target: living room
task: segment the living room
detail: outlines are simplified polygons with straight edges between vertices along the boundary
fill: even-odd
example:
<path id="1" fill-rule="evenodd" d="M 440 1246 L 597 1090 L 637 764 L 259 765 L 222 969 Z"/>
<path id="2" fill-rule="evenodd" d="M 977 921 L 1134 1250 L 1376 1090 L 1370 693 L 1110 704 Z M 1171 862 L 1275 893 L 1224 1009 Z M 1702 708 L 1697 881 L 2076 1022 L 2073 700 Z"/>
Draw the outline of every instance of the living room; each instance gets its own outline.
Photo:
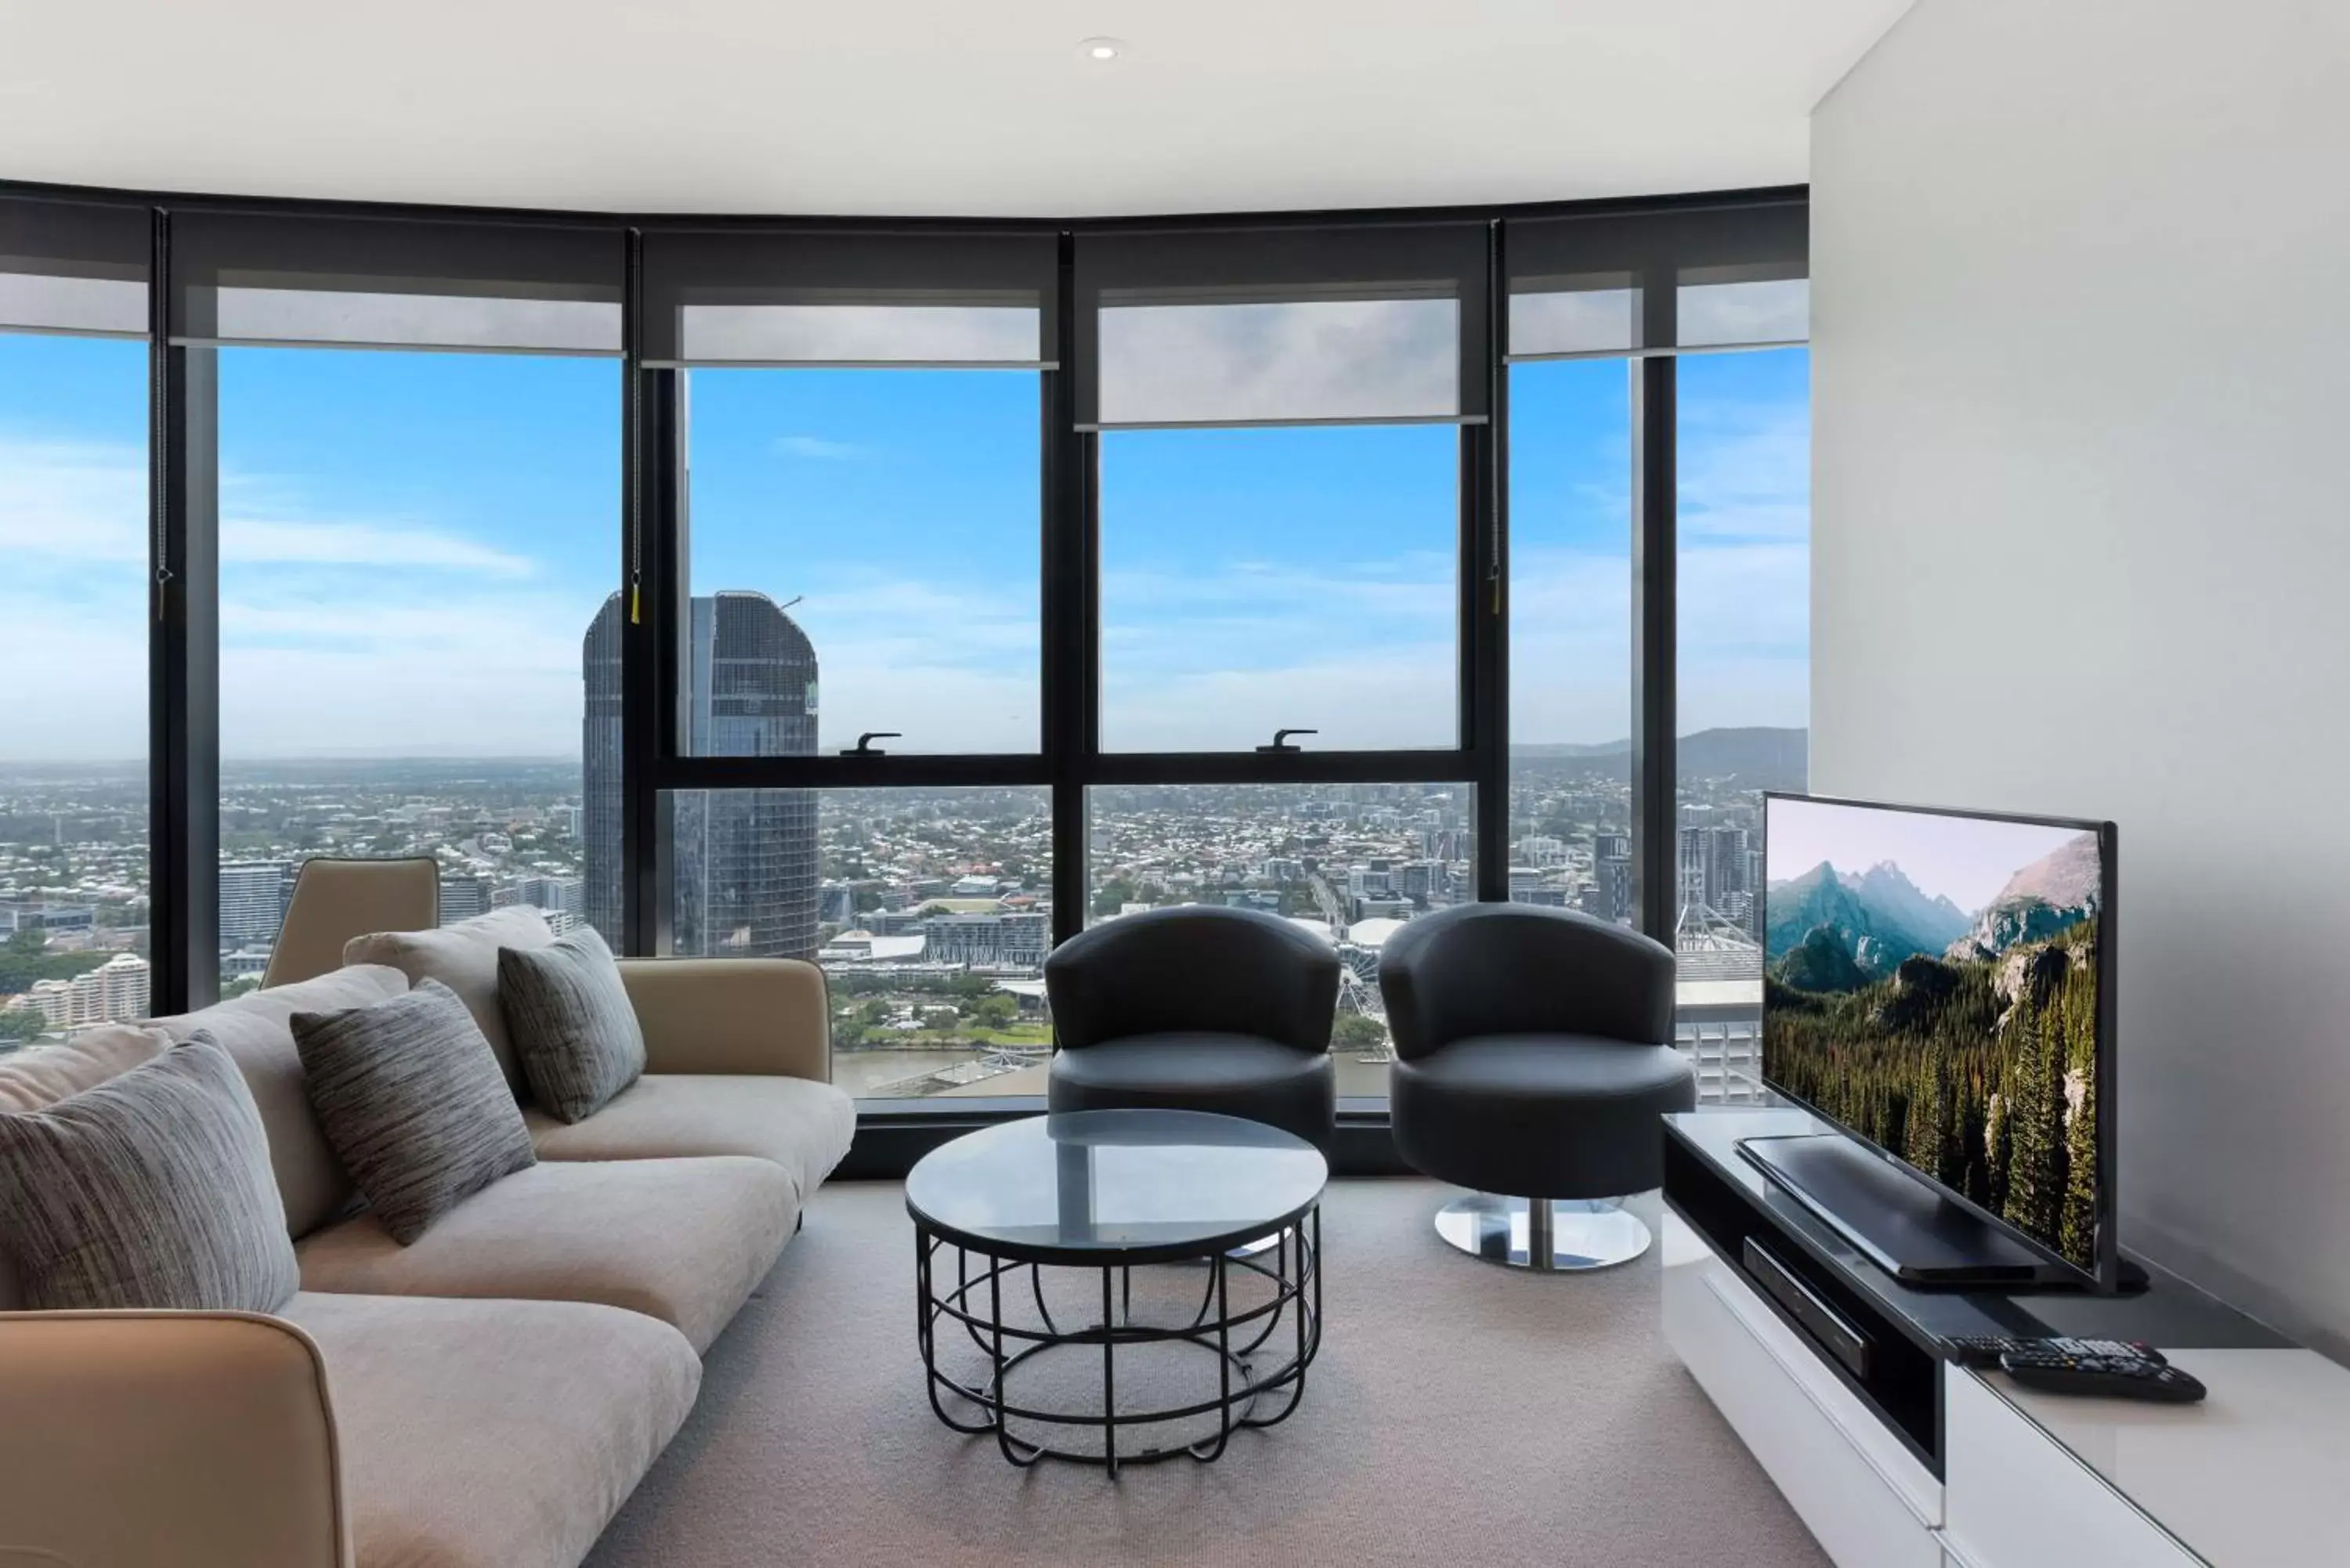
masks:
<path id="1" fill-rule="evenodd" d="M 510 0 L 366 18 L 223 3 L 0 12 L 0 539 L 13 582 L 0 775 L 0 1563 L 247 1568 L 816 1563 L 1587 1562 L 1985 1568 L 2350 1562 L 2326 1505 L 2350 1473 L 2350 1206 L 2339 1201 L 2349 1006 L 2327 915 L 2345 869 L 2324 715 L 2345 658 L 2332 416 L 2346 400 L 2350 9 L 2337 0 L 2030 6 L 2018 0 L 1679 0 L 1651 7 L 886 3 L 833 16 L 703 0 L 653 12 Z"/>

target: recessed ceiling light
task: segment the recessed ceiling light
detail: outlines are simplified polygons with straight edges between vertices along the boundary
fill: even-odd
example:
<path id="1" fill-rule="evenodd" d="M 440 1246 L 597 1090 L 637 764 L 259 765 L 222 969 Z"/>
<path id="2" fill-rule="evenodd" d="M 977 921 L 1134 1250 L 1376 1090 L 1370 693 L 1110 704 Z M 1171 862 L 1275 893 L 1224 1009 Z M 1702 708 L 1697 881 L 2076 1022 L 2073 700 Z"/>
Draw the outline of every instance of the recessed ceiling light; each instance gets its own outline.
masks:
<path id="1" fill-rule="evenodd" d="M 1107 36 L 1094 36 L 1082 40 L 1078 47 L 1084 58 L 1097 63 L 1107 63 L 1118 59 L 1126 51 L 1127 46 L 1118 38 Z"/>

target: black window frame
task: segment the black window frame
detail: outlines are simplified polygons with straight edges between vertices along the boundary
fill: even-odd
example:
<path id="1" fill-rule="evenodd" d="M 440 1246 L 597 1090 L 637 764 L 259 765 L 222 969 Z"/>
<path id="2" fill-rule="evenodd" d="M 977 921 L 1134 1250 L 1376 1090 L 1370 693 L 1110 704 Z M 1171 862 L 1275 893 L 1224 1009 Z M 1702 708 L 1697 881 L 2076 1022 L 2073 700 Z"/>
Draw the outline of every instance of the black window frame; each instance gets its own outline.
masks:
<path id="1" fill-rule="evenodd" d="M 453 286 L 482 276 L 502 233 L 569 286 L 619 291 L 624 345 L 616 582 L 623 601 L 623 946 L 635 954 L 671 948 L 667 794 L 737 788 L 1048 787 L 1052 797 L 1054 941 L 1082 929 L 1087 904 L 1087 793 L 1095 785 L 1453 783 L 1474 786 L 1477 898 L 1508 898 L 1508 381 L 1510 297 L 1521 281 L 1571 275 L 1627 275 L 1642 290 L 1635 347 L 1633 617 L 1635 905 L 1639 928 L 1669 944 L 1675 915 L 1675 303 L 1679 282 L 1804 275 L 1808 192 L 1801 186 L 1660 198 L 1490 206 L 1078 220 L 859 220 L 592 213 L 182 195 L 0 182 L 0 213 L 24 231 L 54 213 L 62 254 L 99 212 L 110 233 L 142 220 L 150 235 L 151 548 L 157 598 L 150 628 L 151 950 L 158 1014 L 202 1006 L 214 999 L 218 757 L 217 564 L 212 350 L 179 337 L 174 219 L 208 230 L 223 220 L 332 254 L 362 219 L 422 275 L 443 255 Z M 646 253 L 700 234 L 853 244 L 862 236 L 935 249 L 939 275 L 1006 234 L 1051 243 L 1053 260 L 1041 390 L 1041 736 L 1035 753 L 727 757 L 683 755 L 678 730 L 678 618 L 684 604 L 681 369 L 650 356 Z M 1180 271 L 1230 247 L 1263 244 L 1286 285 L 1311 281 L 1311 256 L 1335 234 L 1473 224 L 1485 234 L 1484 270 L 1465 316 L 1461 448 L 1457 744 L 1449 748 L 1376 751 L 1106 753 L 1100 749 L 1099 440 L 1084 401 L 1096 343 L 1081 278 L 1080 245 L 1099 237 L 1129 253 L 1161 235 Z M 978 1098 L 908 1103 L 866 1117 L 886 1168 L 902 1128 L 917 1147 L 1024 1103 Z M 1378 1168 L 1384 1113 L 1355 1106 L 1341 1135 L 1353 1168 Z M 974 262 L 974 287 L 999 277 L 1000 264 Z"/>

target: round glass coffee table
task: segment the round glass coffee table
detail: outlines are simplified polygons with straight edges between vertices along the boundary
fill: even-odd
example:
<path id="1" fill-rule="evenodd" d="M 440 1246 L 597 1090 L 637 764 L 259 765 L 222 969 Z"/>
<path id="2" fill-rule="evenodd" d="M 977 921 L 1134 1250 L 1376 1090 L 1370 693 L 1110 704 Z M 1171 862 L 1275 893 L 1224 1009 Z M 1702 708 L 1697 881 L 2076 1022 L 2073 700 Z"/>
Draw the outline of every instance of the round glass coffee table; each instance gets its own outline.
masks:
<path id="1" fill-rule="evenodd" d="M 994 1435 L 1006 1459 L 1024 1467 L 1047 1456 L 1107 1466 L 1186 1455 L 1203 1461 L 1219 1458 L 1234 1428 L 1274 1426 L 1295 1410 L 1320 1341 L 1320 1200 L 1328 1175 L 1323 1154 L 1295 1136 L 1253 1121 L 1187 1111 L 1105 1110 L 1048 1115 L 988 1127 L 947 1143 L 920 1159 L 907 1179 L 907 1206 L 915 1228 L 919 1345 L 934 1413 L 955 1431 Z M 1170 1405 L 1120 1404 L 1118 1363 L 1148 1346 L 1155 1357 L 1201 1355 L 1197 1384 Z M 1200 1282 L 1180 1281 L 1182 1310 L 1138 1323 L 1131 1305 L 1134 1270 L 1167 1264 L 1192 1266 Z M 1073 1356 L 1087 1359 L 1081 1397 L 1031 1403 L 1024 1376 Z M 1048 1305 L 1045 1270 L 1098 1274 L 1077 1314 Z M 957 1375 L 941 1363 L 959 1332 L 979 1352 L 972 1374 Z M 1097 1438 L 1098 1449 L 1054 1440 L 1080 1428 Z M 1246 1255 L 1238 1249 L 1271 1236 L 1273 1246 Z"/>

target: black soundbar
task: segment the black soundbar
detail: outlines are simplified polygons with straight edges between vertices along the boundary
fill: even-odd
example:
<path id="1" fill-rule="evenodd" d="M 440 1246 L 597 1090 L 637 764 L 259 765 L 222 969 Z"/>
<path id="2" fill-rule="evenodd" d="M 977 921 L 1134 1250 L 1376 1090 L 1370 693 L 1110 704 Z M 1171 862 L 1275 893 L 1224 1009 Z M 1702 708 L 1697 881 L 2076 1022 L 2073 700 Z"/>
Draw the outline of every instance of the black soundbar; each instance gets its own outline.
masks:
<path id="1" fill-rule="evenodd" d="M 1867 1378 L 1870 1342 L 1865 1335 L 1750 1234 L 1743 1241 L 1744 1268 L 1763 1291 L 1857 1380 Z"/>

